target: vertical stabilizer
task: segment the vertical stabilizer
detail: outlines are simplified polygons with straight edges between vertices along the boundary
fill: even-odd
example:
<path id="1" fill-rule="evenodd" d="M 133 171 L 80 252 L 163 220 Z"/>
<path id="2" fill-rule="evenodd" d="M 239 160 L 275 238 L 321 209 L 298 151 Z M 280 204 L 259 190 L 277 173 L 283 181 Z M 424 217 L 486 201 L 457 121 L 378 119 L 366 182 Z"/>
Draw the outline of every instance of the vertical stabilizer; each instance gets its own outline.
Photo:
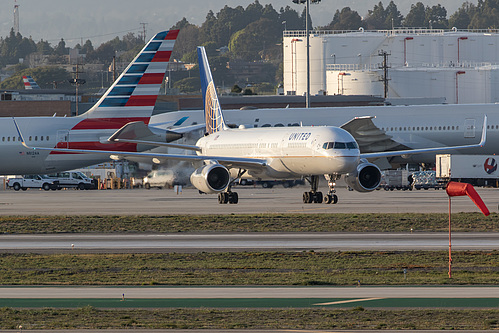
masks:
<path id="1" fill-rule="evenodd" d="M 30 76 L 23 76 L 23 80 L 24 84 L 26 90 L 36 89 L 40 89 L 40 88 L 34 79 Z"/>
<path id="2" fill-rule="evenodd" d="M 147 124 L 152 114 L 168 65 L 173 48 L 178 35 L 179 30 L 171 30 L 157 33 L 144 47 L 113 84 L 90 110 L 80 117 L 87 118 L 76 126 L 85 127 L 94 127 L 96 121 L 106 121 L 113 122 L 115 127 L 119 128 L 129 122 L 134 121 L 142 121 Z"/>
<path id="3" fill-rule="evenodd" d="M 208 61 L 204 47 L 197 47 L 200 72 L 202 92 L 206 129 L 206 133 L 211 134 L 226 129 L 226 127 L 216 90 L 211 73 Z"/>

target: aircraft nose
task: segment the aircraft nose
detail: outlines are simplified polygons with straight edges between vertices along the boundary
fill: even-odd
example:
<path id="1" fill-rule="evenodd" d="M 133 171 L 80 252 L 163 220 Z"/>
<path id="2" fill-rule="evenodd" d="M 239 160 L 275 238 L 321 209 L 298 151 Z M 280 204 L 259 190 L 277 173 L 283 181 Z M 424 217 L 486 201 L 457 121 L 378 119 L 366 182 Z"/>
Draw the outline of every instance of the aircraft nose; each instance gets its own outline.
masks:
<path id="1" fill-rule="evenodd" d="M 339 171 L 339 173 L 346 173 L 350 172 L 356 168 L 359 163 L 359 157 L 358 155 L 356 156 L 343 156 L 339 157 L 336 159 L 337 167 Z"/>

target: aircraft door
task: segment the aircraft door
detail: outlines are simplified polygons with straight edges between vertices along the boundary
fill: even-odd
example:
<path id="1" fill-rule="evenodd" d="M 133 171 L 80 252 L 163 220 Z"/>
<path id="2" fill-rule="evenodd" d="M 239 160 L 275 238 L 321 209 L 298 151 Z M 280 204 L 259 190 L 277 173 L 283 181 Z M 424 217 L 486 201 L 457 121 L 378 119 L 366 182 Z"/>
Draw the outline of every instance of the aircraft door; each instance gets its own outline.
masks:
<path id="1" fill-rule="evenodd" d="M 65 148 L 65 149 L 69 148 L 68 141 L 69 143 L 69 130 L 58 130 L 57 133 L 57 140 L 56 147 L 59 148 Z"/>
<path id="2" fill-rule="evenodd" d="M 465 119 L 464 134 L 464 138 L 475 138 L 475 119 Z"/>

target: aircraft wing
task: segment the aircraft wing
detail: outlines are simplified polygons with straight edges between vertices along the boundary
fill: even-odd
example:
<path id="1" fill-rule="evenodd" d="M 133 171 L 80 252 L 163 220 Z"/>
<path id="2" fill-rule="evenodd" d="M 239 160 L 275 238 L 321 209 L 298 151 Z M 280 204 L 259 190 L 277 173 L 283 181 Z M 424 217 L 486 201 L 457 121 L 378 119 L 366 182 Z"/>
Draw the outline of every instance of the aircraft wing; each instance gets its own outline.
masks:
<path id="1" fill-rule="evenodd" d="M 373 153 L 361 153 L 359 157 L 368 159 L 377 158 L 408 155 L 424 153 L 429 153 L 448 152 L 453 150 L 464 149 L 484 147 L 486 140 L 487 116 L 484 116 L 484 122 L 483 124 L 481 141 L 477 144 L 470 145 L 452 146 L 431 148 L 415 149 L 404 150 L 392 151 L 388 151 Z"/>
<path id="2" fill-rule="evenodd" d="M 358 144 L 361 153 L 371 153 L 383 151 L 394 151 L 410 149 L 408 146 L 403 145 L 392 139 L 392 136 L 386 134 L 386 132 L 377 127 L 371 120 L 376 117 L 370 116 L 364 116 L 360 117 L 356 117 L 339 127 L 347 131 L 354 137 Z"/>

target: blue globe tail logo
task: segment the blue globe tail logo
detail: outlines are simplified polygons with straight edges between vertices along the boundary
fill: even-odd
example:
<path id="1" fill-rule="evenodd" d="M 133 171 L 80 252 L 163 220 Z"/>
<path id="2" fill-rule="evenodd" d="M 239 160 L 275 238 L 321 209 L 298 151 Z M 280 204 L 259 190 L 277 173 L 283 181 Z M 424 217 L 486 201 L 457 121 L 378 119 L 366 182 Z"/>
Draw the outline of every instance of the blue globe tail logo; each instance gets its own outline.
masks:
<path id="1" fill-rule="evenodd" d="M 489 174 L 491 174 L 497 170 L 497 164 L 495 159 L 493 158 L 487 158 L 484 164 L 484 170 Z"/>

